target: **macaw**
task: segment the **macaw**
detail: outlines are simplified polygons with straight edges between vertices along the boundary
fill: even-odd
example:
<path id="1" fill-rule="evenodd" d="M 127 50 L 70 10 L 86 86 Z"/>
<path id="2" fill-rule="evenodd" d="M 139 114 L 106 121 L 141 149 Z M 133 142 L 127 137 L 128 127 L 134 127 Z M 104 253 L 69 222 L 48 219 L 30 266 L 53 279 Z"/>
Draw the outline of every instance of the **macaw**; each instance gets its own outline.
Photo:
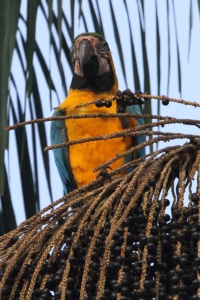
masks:
<path id="1" fill-rule="evenodd" d="M 107 42 L 102 36 L 96 33 L 83 33 L 76 37 L 73 44 L 73 64 L 74 70 L 71 84 L 67 98 L 55 109 L 54 116 L 76 115 L 102 113 L 116 113 L 116 101 L 113 101 L 111 107 L 98 107 L 94 104 L 82 107 L 78 105 L 101 99 L 109 99 L 116 95 L 118 88 L 118 81 L 110 50 Z M 58 171 L 61 178 L 65 194 L 92 181 L 97 178 L 97 173 L 93 172 L 93 169 L 120 153 L 129 149 L 133 144 L 133 139 L 130 137 L 122 137 L 109 140 L 102 140 L 72 145 L 65 147 L 54 149 L 54 156 Z M 64 142 L 118 132 L 123 130 L 123 122 L 118 118 L 84 118 L 82 119 L 75 119 L 57 120 L 51 122 L 51 144 L 53 145 Z M 129 127 L 133 127 L 143 124 L 143 119 L 136 119 L 132 117 L 129 120 Z M 109 165 L 113 169 L 122 166 L 125 162 L 125 158 L 121 158 Z M 127 106 L 127 112 L 139 114 L 141 113 L 138 105 Z M 136 142 L 140 143 L 144 140 L 144 136 L 138 136 Z M 144 149 L 141 150 L 140 156 L 144 155 Z"/>

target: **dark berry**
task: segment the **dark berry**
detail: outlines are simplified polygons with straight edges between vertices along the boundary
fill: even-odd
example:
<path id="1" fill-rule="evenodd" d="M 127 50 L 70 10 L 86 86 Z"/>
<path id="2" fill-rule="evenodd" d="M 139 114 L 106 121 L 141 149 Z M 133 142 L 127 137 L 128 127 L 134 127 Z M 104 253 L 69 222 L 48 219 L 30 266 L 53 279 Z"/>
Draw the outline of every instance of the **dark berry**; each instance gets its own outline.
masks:
<path id="1" fill-rule="evenodd" d="M 192 202 L 197 203 L 198 203 L 199 199 L 199 197 L 197 193 L 193 193 L 191 196 L 191 198 Z"/>
<path id="2" fill-rule="evenodd" d="M 96 100 L 95 103 L 96 107 L 98 107 L 99 108 L 104 106 L 105 104 L 100 100 Z"/>
<path id="3" fill-rule="evenodd" d="M 112 106 L 112 102 L 108 100 L 105 101 L 105 106 L 106 108 L 110 108 Z"/>
<path id="4" fill-rule="evenodd" d="M 167 98 L 163 98 L 162 100 L 162 104 L 165 106 L 167 106 L 169 104 L 169 100 Z"/>

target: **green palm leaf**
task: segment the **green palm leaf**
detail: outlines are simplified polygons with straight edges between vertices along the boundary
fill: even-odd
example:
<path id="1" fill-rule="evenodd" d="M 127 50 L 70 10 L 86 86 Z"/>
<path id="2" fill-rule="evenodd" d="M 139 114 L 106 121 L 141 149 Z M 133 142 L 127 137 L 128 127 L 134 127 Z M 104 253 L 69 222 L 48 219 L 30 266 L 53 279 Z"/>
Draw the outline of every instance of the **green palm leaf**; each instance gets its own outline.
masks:
<path id="1" fill-rule="evenodd" d="M 72 67 L 71 60 L 71 47 L 75 35 L 84 31 L 95 31 L 107 36 L 107 26 L 111 27 L 114 34 L 123 75 L 126 86 L 128 81 L 125 62 L 126 54 L 122 46 L 123 38 L 120 34 L 120 26 L 123 26 L 123 20 L 116 19 L 115 13 L 118 1 L 108 1 L 109 12 L 105 12 L 102 8 L 102 1 L 98 0 L 78 1 L 73 0 L 68 3 L 58 0 L 55 5 L 54 1 L 27 0 L 27 10 L 25 14 L 20 11 L 21 1 L 3 0 L 0 3 L 0 42 L 1 48 L 0 81 L 0 109 L 1 113 L 0 132 L 1 136 L 0 151 L 0 187 L 2 211 L 0 213 L 1 233 L 8 231 L 15 226 L 15 220 L 10 193 L 9 188 L 8 163 L 5 168 L 4 157 L 5 151 L 8 147 L 8 134 L 4 133 L 4 128 L 9 124 L 9 114 L 17 122 L 26 121 L 27 114 L 33 118 L 41 118 L 45 115 L 43 103 L 49 104 L 45 106 L 52 107 L 53 98 L 55 94 L 57 104 L 64 99 L 59 97 L 65 97 L 69 87 Z M 22 187 L 26 217 L 31 217 L 40 207 L 40 197 L 39 182 L 40 164 L 37 153 L 40 151 L 45 172 L 45 180 L 47 185 L 49 201 L 53 200 L 53 194 L 49 156 L 42 151 L 47 144 L 49 134 L 44 123 L 31 128 L 28 134 L 26 129 L 19 129 L 15 131 L 16 141 L 16 146 L 20 168 L 20 179 Z M 131 49 L 130 63 L 134 76 L 134 85 L 136 89 L 143 87 L 150 92 L 152 88 L 150 82 L 152 76 L 149 65 L 148 47 L 146 43 L 147 31 L 145 26 L 147 1 L 137 0 L 137 8 L 134 12 L 129 10 L 128 1 L 122 0 L 120 4 L 124 6 L 125 16 L 129 27 L 126 34 L 130 41 Z M 170 14 L 172 11 L 174 18 L 174 24 L 177 60 L 177 71 L 179 88 L 181 92 L 181 63 L 180 59 L 181 51 L 178 42 L 178 35 L 176 23 L 176 14 L 174 3 L 167 1 L 164 9 L 167 19 L 166 29 L 168 33 L 168 46 L 166 50 L 168 54 L 168 69 L 166 79 L 167 91 L 169 87 L 172 56 L 170 49 Z M 51 53 L 55 60 L 48 62 L 41 48 L 41 40 L 36 39 L 36 25 L 40 22 L 38 11 L 45 21 L 49 32 L 49 42 L 45 51 Z M 158 88 L 158 94 L 160 90 L 160 81 L 162 64 L 160 64 L 162 44 L 161 34 L 159 26 L 158 1 L 155 6 L 155 18 L 151 21 L 155 23 L 155 29 L 157 56 L 157 63 L 156 68 Z M 141 37 L 141 61 L 137 61 L 137 47 L 140 41 L 134 42 L 132 20 L 137 17 L 139 21 L 139 33 Z M 40 79 L 38 75 L 38 70 L 34 62 L 36 57 L 41 70 L 41 75 L 47 84 L 49 99 L 43 95 L 43 91 L 40 87 Z M 18 75 L 16 70 L 11 68 L 12 58 L 17 59 L 22 71 L 21 86 L 16 79 Z M 152 107 L 150 101 L 146 101 L 144 107 L 144 113 L 151 113 Z M 192 5 L 190 5 L 190 17 L 189 40 L 191 44 Z M 141 80 L 139 64 L 143 65 L 143 71 L 144 84 Z M 60 73 L 55 77 L 52 70 L 53 63 Z M 40 141 L 31 148 L 30 139 Z M 5 218 L 5 213 L 9 215 L 10 225 Z M 13 98 L 12 89 L 17 97 Z M 200 11 L 200 1 L 197 2 Z M 9 90 L 9 83 L 12 90 Z M 160 109 L 158 104 L 158 114 Z M 67 64 L 68 74 L 66 71 Z"/>
<path id="2" fill-rule="evenodd" d="M 8 138 L 7 134 L 3 134 L 4 129 L 8 124 L 7 106 L 8 92 L 8 81 L 9 77 L 13 51 L 15 44 L 15 39 L 19 17 L 19 13 L 21 1 L 19 0 L 13 2 L 12 0 L 2 0 L 0 3 L 0 36 L 1 54 L 0 75 L 0 100 L 1 98 L 0 105 L 1 116 L 0 129 L 1 136 L 0 151 L 0 194 L 3 195 L 4 193 L 4 182 L 5 178 L 4 167 L 4 151 L 7 147 L 7 138 Z"/>

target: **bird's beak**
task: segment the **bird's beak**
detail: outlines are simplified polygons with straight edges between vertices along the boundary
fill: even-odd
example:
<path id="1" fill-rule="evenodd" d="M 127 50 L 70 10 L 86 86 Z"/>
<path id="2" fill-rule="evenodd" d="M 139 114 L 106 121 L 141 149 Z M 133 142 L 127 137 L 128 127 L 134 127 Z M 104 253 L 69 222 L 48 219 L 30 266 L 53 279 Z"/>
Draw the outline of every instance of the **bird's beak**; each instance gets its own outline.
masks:
<path id="1" fill-rule="evenodd" d="M 99 69 L 99 65 L 97 56 L 96 55 L 93 47 L 90 42 L 86 39 L 85 39 L 80 42 L 80 44 L 78 54 L 80 65 L 81 71 L 82 69 L 83 76 L 88 77 L 92 77 L 96 75 L 97 75 Z"/>

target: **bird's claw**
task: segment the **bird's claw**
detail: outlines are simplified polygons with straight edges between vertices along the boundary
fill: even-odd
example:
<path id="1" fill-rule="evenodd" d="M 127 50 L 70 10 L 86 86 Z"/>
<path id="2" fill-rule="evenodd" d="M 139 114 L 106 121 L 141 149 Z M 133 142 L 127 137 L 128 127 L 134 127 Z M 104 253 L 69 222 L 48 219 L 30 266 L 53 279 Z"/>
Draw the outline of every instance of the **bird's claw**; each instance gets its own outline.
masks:
<path id="1" fill-rule="evenodd" d="M 125 113 L 126 111 L 126 107 L 131 105 L 135 105 L 142 104 L 145 102 L 142 99 L 142 95 L 144 94 L 140 91 L 136 91 L 138 92 L 134 93 L 129 89 L 127 89 L 122 92 L 123 91 L 118 90 L 116 94 L 117 109 L 117 113 Z"/>

